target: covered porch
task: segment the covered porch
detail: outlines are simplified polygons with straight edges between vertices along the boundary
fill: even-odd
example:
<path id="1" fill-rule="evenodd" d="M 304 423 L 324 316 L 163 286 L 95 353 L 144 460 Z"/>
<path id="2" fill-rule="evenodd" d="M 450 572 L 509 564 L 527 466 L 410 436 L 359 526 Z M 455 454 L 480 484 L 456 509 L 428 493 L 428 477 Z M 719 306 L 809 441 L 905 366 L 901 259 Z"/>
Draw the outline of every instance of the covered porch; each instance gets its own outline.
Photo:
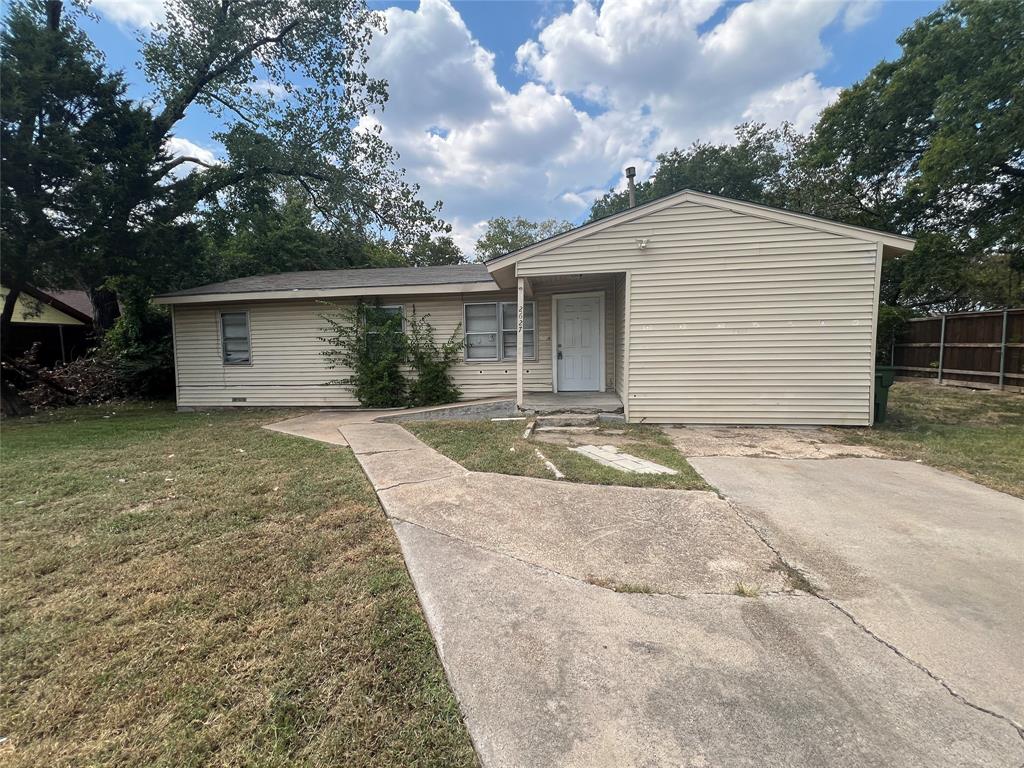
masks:
<path id="1" fill-rule="evenodd" d="M 514 278 L 516 290 L 516 404 L 519 409 L 536 412 L 621 413 L 625 411 L 626 389 L 626 324 L 625 273 L 577 273 Z M 542 370 L 546 373 L 543 383 L 536 376 Z"/>

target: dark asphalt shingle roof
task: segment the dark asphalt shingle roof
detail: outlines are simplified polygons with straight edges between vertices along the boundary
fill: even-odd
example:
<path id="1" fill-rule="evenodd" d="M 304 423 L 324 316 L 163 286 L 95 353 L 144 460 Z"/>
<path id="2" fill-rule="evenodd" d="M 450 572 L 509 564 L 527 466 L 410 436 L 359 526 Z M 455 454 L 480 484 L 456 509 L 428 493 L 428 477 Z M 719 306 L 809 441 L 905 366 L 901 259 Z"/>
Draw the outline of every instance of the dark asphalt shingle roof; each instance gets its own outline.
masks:
<path id="1" fill-rule="evenodd" d="M 215 283 L 164 294 L 160 298 L 216 294 L 305 290 L 325 290 L 355 288 L 403 286 L 421 286 L 481 282 L 492 282 L 485 264 L 464 264 L 448 266 L 301 271 L 248 277 Z"/>

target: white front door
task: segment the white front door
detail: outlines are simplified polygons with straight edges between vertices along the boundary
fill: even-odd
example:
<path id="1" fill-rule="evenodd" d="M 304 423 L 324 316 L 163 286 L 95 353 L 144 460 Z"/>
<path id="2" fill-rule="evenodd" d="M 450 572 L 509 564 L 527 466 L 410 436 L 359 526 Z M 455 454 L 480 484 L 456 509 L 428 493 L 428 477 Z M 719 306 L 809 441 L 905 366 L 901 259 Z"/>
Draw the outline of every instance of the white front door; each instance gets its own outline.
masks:
<path id="1" fill-rule="evenodd" d="M 601 302 L 598 296 L 561 297 L 556 300 L 557 344 L 556 355 L 558 391 L 599 391 L 603 389 L 601 379 Z"/>

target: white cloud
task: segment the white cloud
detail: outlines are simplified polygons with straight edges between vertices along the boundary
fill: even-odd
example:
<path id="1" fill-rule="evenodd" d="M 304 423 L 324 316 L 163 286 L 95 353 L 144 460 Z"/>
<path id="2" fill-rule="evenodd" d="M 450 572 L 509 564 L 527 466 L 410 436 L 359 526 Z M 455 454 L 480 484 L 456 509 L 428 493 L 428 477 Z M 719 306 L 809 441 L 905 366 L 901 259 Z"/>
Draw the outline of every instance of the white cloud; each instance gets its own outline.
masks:
<path id="1" fill-rule="evenodd" d="M 106 17 L 115 23 L 123 26 L 138 27 L 151 27 L 164 19 L 164 5 L 163 0 L 94 0 L 95 7 Z"/>
<path id="2" fill-rule="evenodd" d="M 653 172 L 656 153 L 699 140 L 731 140 L 733 126 L 743 120 L 790 121 L 805 130 L 839 91 L 822 85 L 814 72 L 830 58 L 821 33 L 835 24 L 847 28 L 867 20 L 871 3 L 836 0 L 756 0 L 723 9 L 723 0 L 607 0 L 599 7 L 581 0 L 570 10 L 546 20 L 516 51 L 517 66 L 527 81 L 515 91 L 501 86 L 495 73 L 495 57 L 474 39 L 458 12 L 445 0 L 421 0 L 418 9 L 390 8 L 383 11 L 389 32 L 374 39 L 370 52 L 370 74 L 388 80 L 390 97 L 384 112 L 365 122 L 380 125 L 384 135 L 400 153 L 410 179 L 421 183 L 426 199 L 442 199 L 459 244 L 469 252 L 486 219 L 495 215 L 580 218 L 609 185 L 622 186 L 622 167 L 635 164 L 641 179 Z"/>
<path id="3" fill-rule="evenodd" d="M 813 126 L 820 112 L 837 98 L 841 89 L 837 88 L 825 88 L 821 86 L 814 74 L 809 73 L 804 76 L 783 84 L 776 88 L 753 96 L 748 107 L 743 114 L 744 120 L 763 122 L 773 126 L 785 121 L 791 122 L 798 131 L 804 132 Z"/>
<path id="4" fill-rule="evenodd" d="M 881 4 L 880 0 L 856 0 L 848 5 L 844 13 L 843 20 L 843 25 L 845 30 L 850 31 L 855 30 L 875 18 L 881 9 Z"/>

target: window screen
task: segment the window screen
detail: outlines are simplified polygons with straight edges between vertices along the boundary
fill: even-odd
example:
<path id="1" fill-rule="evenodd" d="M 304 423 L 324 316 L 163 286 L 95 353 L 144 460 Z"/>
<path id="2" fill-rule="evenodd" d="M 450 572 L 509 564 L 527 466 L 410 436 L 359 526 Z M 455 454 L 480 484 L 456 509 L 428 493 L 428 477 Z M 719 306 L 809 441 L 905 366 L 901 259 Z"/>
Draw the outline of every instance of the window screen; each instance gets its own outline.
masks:
<path id="1" fill-rule="evenodd" d="M 494 303 L 465 304 L 465 321 L 464 325 L 466 360 L 516 360 L 516 302 L 492 302 Z M 524 306 L 524 358 L 535 359 L 535 302 L 526 302 Z"/>
<path id="2" fill-rule="evenodd" d="M 517 351 L 516 336 L 516 314 L 517 304 L 513 302 L 506 302 L 501 304 L 502 316 L 503 359 L 510 360 L 515 360 Z M 524 359 L 534 359 L 534 310 L 535 304 L 527 301 L 524 305 Z"/>

